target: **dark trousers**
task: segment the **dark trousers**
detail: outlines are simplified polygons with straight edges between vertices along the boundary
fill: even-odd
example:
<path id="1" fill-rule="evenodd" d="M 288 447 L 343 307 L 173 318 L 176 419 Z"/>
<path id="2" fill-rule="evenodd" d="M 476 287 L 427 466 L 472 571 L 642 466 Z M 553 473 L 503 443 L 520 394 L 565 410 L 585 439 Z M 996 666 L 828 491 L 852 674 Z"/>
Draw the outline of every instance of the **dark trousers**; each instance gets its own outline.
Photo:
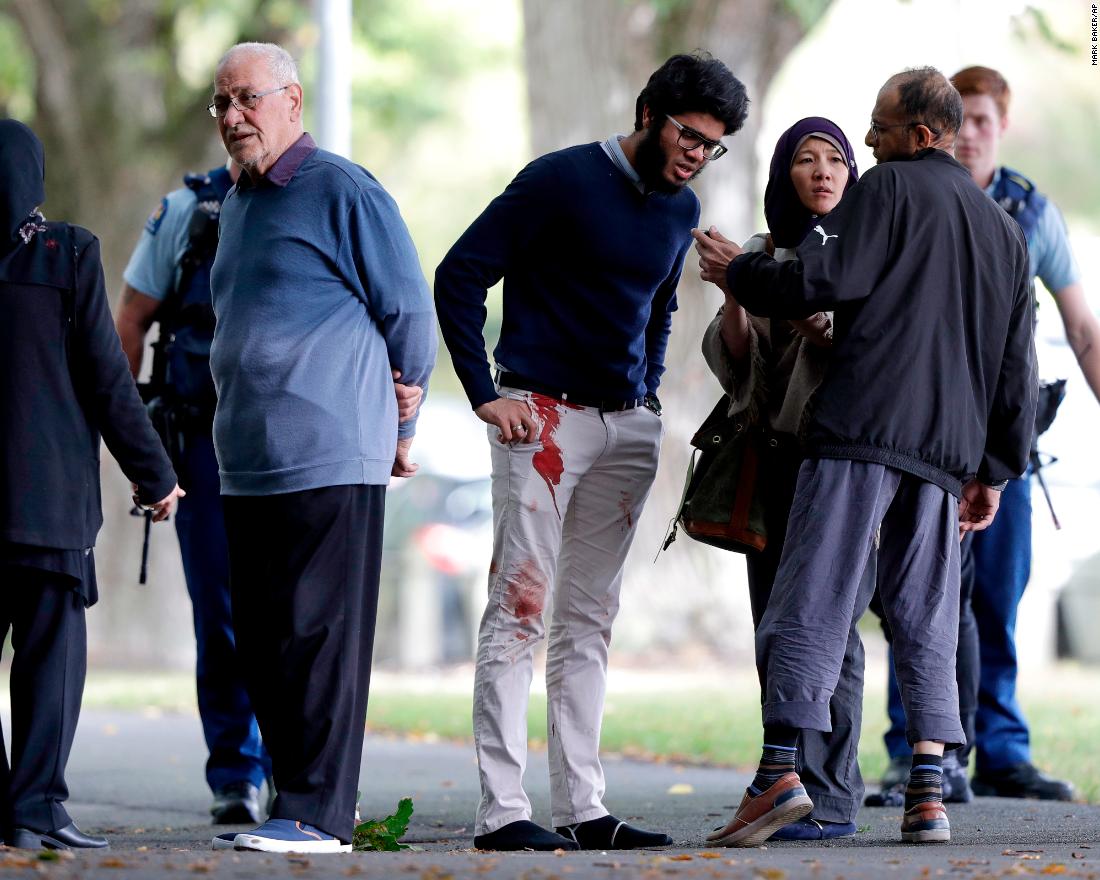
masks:
<path id="1" fill-rule="evenodd" d="M 956 500 L 939 487 L 887 466 L 857 461 L 810 459 L 800 469 L 786 540 L 772 596 L 757 632 L 757 660 L 768 672 L 763 718 L 765 724 L 829 731 L 831 724 L 829 705 L 838 684 L 852 621 L 866 609 L 860 593 L 877 532 L 880 595 L 894 638 L 898 675 L 906 708 L 908 743 L 936 739 L 954 748 L 963 743 L 955 675 L 959 597 L 958 513 Z"/>
<path id="2" fill-rule="evenodd" d="M 210 436 L 186 435 L 177 468 L 187 496 L 180 500 L 175 519 L 186 584 L 191 599 L 196 643 L 196 680 L 199 713 L 209 754 L 205 776 L 212 791 L 232 783 L 246 780 L 260 788 L 270 771 L 270 761 L 263 747 L 236 653 L 229 587 L 229 561 L 216 457 Z"/>
<path id="3" fill-rule="evenodd" d="M 862 692 L 864 677 L 864 650 L 857 628 L 858 616 L 854 615 L 849 631 L 837 686 L 829 702 L 831 732 L 802 729 L 799 737 L 798 770 L 803 784 L 814 803 L 812 817 L 821 821 L 844 823 L 855 821 L 864 793 L 864 785 L 857 758 L 862 716 Z M 799 469 L 802 457 L 795 449 L 766 447 L 762 463 L 762 473 L 767 475 L 762 497 L 768 541 L 764 551 L 747 554 L 748 581 L 754 626 L 758 628 L 769 601 L 781 557 Z M 865 605 L 873 588 L 874 559 L 872 555 L 856 605 Z M 767 669 L 758 663 L 762 694 L 767 692 Z"/>
<path id="4" fill-rule="evenodd" d="M 347 842 L 351 841 L 365 723 L 378 594 L 385 495 L 385 486 L 348 485 L 266 496 L 223 496 L 230 560 L 230 581 L 237 648 L 247 688 L 272 765 L 277 793 L 271 817 L 303 821 Z"/>
<path id="5" fill-rule="evenodd" d="M 10 766 L 0 747 L 0 790 L 3 794 L 4 823 L 45 833 L 67 825 L 71 820 L 63 804 L 69 795 L 64 775 L 76 731 L 86 672 L 87 645 L 84 600 L 74 589 L 74 581 L 66 576 L 3 564 L 0 569 L 0 644 L 11 630 L 13 653 L 10 681 L 12 727 Z"/>

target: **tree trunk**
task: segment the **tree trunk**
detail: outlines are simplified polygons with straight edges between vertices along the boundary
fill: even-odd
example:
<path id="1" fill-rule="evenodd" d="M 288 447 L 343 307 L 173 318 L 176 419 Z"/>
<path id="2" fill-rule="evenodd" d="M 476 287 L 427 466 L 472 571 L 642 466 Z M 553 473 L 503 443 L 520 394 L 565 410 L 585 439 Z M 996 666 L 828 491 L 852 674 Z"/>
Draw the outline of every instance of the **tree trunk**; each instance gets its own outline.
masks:
<path id="1" fill-rule="evenodd" d="M 755 207 L 759 199 L 755 148 L 764 96 L 783 60 L 825 10 L 829 2 L 803 3 L 801 16 L 782 0 L 675 0 L 658 4 L 651 0 L 524 0 L 525 54 L 533 149 L 536 154 L 633 130 L 636 97 L 651 74 L 669 55 L 701 48 L 725 62 L 746 87 L 752 103 L 744 129 L 725 140 L 731 150 L 692 184 L 702 203 L 701 226 L 716 225 L 728 236 L 741 242 L 755 232 Z M 722 393 L 699 353 L 702 334 L 722 300 L 718 289 L 701 283 L 692 251 L 683 272 L 661 390 L 666 432 L 660 467 L 627 567 L 628 591 L 618 643 L 672 651 L 703 645 L 724 654 L 732 647 L 730 614 L 747 605 L 738 594 L 742 560 L 682 537 L 654 564 L 653 559 L 679 501 L 689 454 L 688 439 Z M 744 619 L 736 634 L 744 636 L 751 632 L 751 623 Z"/>

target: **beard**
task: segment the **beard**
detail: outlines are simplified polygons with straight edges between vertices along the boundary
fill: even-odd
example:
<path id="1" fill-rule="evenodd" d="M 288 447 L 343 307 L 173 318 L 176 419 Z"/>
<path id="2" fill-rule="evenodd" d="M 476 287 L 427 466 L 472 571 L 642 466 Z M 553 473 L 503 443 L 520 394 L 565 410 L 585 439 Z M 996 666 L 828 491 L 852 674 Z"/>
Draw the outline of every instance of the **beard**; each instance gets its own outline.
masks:
<path id="1" fill-rule="evenodd" d="M 691 181 L 677 182 L 669 181 L 663 173 L 671 159 L 661 141 L 661 126 L 651 124 L 638 146 L 636 153 L 637 171 L 647 191 L 654 191 L 666 194 L 674 194 L 680 191 L 684 185 Z M 694 180 L 697 173 L 689 180 Z"/>

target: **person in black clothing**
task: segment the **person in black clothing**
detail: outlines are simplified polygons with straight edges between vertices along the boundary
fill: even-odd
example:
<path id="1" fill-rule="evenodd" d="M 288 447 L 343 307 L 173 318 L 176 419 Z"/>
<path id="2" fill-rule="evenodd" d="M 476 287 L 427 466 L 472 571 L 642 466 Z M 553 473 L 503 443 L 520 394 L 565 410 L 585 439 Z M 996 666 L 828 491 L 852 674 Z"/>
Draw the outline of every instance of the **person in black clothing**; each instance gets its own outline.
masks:
<path id="1" fill-rule="evenodd" d="M 800 471 L 786 541 L 772 597 L 757 634 L 757 654 L 767 669 L 763 753 L 758 772 L 733 819 L 709 838 L 718 845 L 750 846 L 813 808 L 794 768 L 800 729 L 830 730 L 829 702 L 837 682 L 850 621 L 867 607 L 856 595 L 870 548 L 878 544 L 879 591 L 891 631 L 907 720 L 907 739 L 914 751 L 901 828 L 904 842 L 949 841 L 951 829 L 941 800 L 942 751 L 964 743 L 954 669 L 959 603 L 959 531 L 980 531 L 993 520 L 1003 483 L 1026 468 L 1037 394 L 1026 244 L 1019 226 L 987 197 L 949 152 L 962 121 L 962 99 L 940 72 L 926 67 L 891 77 L 880 91 L 866 140 L 879 162 L 798 248 L 798 259 L 781 263 L 696 232 L 704 279 L 716 282 L 752 314 L 796 319 L 833 307 L 835 323 L 833 357 L 812 403 L 805 461 Z"/>
<path id="2" fill-rule="evenodd" d="M 0 750 L 0 823 L 4 841 L 20 849 L 106 847 L 107 840 L 82 834 L 63 807 L 68 794 L 64 772 L 76 729 L 86 668 L 85 608 L 98 600 L 92 549 L 102 521 L 99 479 L 100 436 L 134 485 L 135 500 L 163 521 L 182 491 L 133 383 L 112 322 L 104 287 L 98 240 L 84 228 L 46 221 L 37 209 L 44 199 L 44 156 L 41 143 L 28 127 L 12 119 L 0 123 L 0 328 L 0 635 L 11 631 L 15 650 L 11 671 L 12 734 L 10 766 Z"/>

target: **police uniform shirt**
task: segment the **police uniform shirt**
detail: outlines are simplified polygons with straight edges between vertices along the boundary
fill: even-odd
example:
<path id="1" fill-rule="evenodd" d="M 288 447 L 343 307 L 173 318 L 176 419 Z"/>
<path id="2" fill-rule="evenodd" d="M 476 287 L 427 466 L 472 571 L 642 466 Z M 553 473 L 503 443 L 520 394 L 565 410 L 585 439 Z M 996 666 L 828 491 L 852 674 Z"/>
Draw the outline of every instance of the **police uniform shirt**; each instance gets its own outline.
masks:
<path id="1" fill-rule="evenodd" d="M 134 289 L 162 302 L 174 287 L 179 262 L 187 247 L 189 225 L 197 200 L 196 194 L 187 187 L 181 187 L 165 196 L 147 220 L 138 243 L 123 274 L 124 280 Z"/>

